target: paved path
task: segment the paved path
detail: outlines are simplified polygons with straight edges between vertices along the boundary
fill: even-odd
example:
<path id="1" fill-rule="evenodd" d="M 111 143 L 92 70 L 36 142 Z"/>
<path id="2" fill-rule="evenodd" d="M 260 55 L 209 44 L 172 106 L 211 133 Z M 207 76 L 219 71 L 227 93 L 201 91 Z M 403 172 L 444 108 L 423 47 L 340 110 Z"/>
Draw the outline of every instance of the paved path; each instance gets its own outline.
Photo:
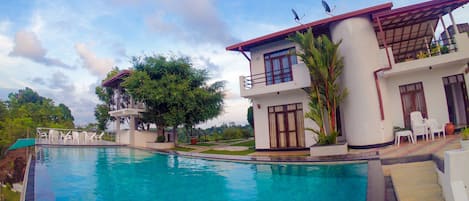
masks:
<path id="1" fill-rule="evenodd" d="M 443 197 L 441 187 L 438 182 L 435 164 L 431 161 L 424 161 L 426 162 L 421 162 L 401 164 L 397 164 L 393 165 L 383 166 L 384 174 L 391 176 L 394 188 L 396 195 L 400 201 L 444 201 Z"/>
<path id="2" fill-rule="evenodd" d="M 243 142 L 245 142 L 253 140 L 254 139 L 243 139 L 243 140 L 232 142 L 225 142 L 221 141 L 217 142 L 205 142 L 207 143 L 216 144 L 212 146 L 201 146 L 186 144 L 182 144 L 178 145 L 181 147 L 185 147 L 195 149 L 189 152 L 198 153 L 210 150 L 211 149 L 224 149 L 228 150 L 232 149 L 230 147 L 231 145 Z M 231 150 L 234 151 L 239 151 L 240 148 L 236 148 L 238 147 L 236 146 Z"/>

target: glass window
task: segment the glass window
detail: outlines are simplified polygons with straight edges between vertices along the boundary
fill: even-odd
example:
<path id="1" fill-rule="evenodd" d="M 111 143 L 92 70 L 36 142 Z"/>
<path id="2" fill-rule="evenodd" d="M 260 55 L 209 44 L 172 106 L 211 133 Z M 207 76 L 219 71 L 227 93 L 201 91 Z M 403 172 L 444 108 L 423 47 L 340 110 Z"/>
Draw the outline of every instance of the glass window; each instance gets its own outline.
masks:
<path id="1" fill-rule="evenodd" d="M 297 64 L 297 59 L 295 55 L 290 54 L 290 52 L 295 50 L 293 47 L 288 49 L 282 50 L 264 55 L 265 67 L 266 84 L 268 85 L 281 83 L 291 81 L 293 80 L 292 75 L 292 65 Z"/>

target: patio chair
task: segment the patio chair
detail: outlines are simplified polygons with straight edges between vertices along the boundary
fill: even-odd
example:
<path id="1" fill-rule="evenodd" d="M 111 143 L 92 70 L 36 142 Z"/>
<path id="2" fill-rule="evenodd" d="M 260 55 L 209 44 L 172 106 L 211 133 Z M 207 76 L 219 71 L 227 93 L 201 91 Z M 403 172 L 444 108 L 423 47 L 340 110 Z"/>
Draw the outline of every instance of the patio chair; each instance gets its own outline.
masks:
<path id="1" fill-rule="evenodd" d="M 43 138 L 46 139 L 48 138 L 48 133 L 39 129 L 37 129 L 37 137 L 41 139 Z"/>
<path id="2" fill-rule="evenodd" d="M 421 112 L 417 111 L 415 111 L 410 113 L 411 124 L 411 128 L 414 136 L 415 141 L 418 142 L 417 137 L 420 136 L 424 136 L 427 141 L 428 139 L 428 128 L 423 117 L 422 116 Z"/>
<path id="3" fill-rule="evenodd" d="M 87 132 L 86 136 L 86 140 L 92 141 L 92 139 L 93 141 L 96 135 L 96 132 Z"/>
<path id="4" fill-rule="evenodd" d="M 59 137 L 59 132 L 57 130 L 51 129 L 49 131 L 49 140 L 52 141 L 58 141 L 60 136 Z"/>
<path id="5" fill-rule="evenodd" d="M 97 135 L 94 136 L 94 139 L 98 140 L 102 140 L 103 135 L 104 137 L 105 132 L 101 132 L 101 134 Z"/>
<path id="6" fill-rule="evenodd" d="M 72 131 L 72 138 L 74 143 L 75 141 L 79 143 L 80 141 L 80 133 L 77 131 Z"/>
<path id="7" fill-rule="evenodd" d="M 64 141 L 68 140 L 72 140 L 73 139 L 71 133 L 72 135 L 71 131 L 69 131 L 65 134 L 64 135 L 62 131 L 61 133 L 61 137 Z"/>
<path id="8" fill-rule="evenodd" d="M 429 133 L 433 141 L 435 133 L 436 134 L 438 134 L 439 139 L 441 133 L 445 139 L 446 137 L 445 127 L 444 123 L 443 125 L 438 124 L 438 122 L 434 119 L 428 119 L 426 122 L 429 129 Z"/>

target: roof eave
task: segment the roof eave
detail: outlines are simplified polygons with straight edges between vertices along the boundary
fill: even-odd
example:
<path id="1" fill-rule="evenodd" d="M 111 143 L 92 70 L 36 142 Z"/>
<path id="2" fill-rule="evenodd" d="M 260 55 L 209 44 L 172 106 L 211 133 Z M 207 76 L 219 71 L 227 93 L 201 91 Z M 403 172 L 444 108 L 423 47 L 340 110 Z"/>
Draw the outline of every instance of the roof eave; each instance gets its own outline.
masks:
<path id="1" fill-rule="evenodd" d="M 300 25 L 283 30 L 266 35 L 246 41 L 239 43 L 226 47 L 226 50 L 231 51 L 249 51 L 250 47 L 254 45 L 257 46 L 264 44 L 263 42 L 273 39 L 285 37 L 288 35 L 297 31 L 305 30 L 312 27 L 330 23 L 341 20 L 347 19 L 349 18 L 366 14 L 371 14 L 375 12 L 379 12 L 384 10 L 391 9 L 393 5 L 392 3 L 386 3 L 375 6 L 362 9 L 339 15 L 333 17 L 327 18 L 312 22 L 302 25 Z"/>

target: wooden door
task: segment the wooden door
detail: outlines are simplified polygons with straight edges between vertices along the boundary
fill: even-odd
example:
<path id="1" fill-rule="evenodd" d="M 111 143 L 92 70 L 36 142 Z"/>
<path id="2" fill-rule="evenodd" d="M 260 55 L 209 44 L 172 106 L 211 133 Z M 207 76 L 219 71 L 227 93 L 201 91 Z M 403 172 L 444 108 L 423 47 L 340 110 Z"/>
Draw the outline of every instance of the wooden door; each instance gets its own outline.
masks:
<path id="1" fill-rule="evenodd" d="M 427 110 L 426 105 L 423 87 L 422 81 L 417 83 L 415 83 L 404 85 L 399 86 L 399 87 L 401 98 L 403 112 L 404 124 L 406 128 L 410 128 L 411 127 L 410 118 L 410 113 L 415 111 L 419 111 L 423 114 L 421 115 L 425 118 L 428 118 Z"/>

